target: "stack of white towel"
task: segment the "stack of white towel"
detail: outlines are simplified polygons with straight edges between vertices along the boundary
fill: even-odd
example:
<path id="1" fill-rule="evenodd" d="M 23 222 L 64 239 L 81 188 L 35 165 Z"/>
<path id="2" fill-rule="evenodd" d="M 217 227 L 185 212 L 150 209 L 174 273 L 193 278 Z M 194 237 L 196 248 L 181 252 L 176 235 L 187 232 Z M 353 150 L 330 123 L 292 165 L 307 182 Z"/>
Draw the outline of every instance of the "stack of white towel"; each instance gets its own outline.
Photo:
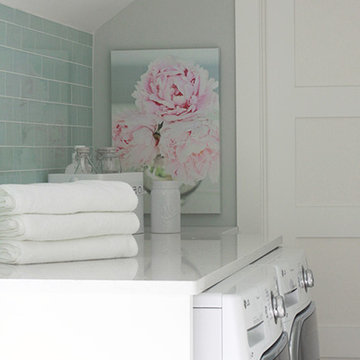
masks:
<path id="1" fill-rule="evenodd" d="M 136 241 L 132 235 L 139 229 L 139 220 L 133 211 L 137 207 L 138 198 L 129 184 L 117 181 L 78 181 L 70 183 L 47 183 L 24 185 L 0 185 L 0 262 L 11 264 L 23 264 L 53 262 L 131 257 L 137 255 L 138 249 Z"/>

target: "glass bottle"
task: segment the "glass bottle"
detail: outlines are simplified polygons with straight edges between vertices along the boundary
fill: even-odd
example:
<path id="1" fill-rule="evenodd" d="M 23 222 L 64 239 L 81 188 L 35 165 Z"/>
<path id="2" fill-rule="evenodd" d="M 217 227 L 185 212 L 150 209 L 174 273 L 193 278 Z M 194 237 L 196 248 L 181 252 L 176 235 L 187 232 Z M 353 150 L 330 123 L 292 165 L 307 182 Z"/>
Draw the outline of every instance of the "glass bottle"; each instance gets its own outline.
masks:
<path id="1" fill-rule="evenodd" d="M 76 146 L 75 147 L 75 153 L 76 167 L 74 173 L 75 174 L 85 174 L 96 173 L 95 167 L 92 162 L 90 158 L 90 148 L 86 146 L 80 145 Z"/>
<path id="2" fill-rule="evenodd" d="M 74 174 L 77 167 L 76 154 L 76 152 L 73 152 L 72 155 L 72 162 L 68 165 L 67 166 L 65 170 L 65 174 Z"/>
<path id="3" fill-rule="evenodd" d="M 100 173 L 120 173 L 121 169 L 120 160 L 115 147 L 104 147 L 96 149 L 96 153 L 97 167 Z"/>

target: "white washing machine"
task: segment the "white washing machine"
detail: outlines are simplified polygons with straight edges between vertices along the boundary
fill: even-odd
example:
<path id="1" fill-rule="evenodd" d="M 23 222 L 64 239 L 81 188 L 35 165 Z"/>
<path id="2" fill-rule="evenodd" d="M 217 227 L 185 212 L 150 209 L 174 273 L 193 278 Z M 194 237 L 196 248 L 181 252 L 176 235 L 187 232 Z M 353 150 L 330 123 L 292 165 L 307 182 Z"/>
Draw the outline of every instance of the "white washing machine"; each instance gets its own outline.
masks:
<path id="1" fill-rule="evenodd" d="M 278 248 L 255 263 L 256 266 L 273 266 L 277 274 L 280 294 L 283 296 L 287 312 L 285 316 L 282 320 L 283 326 L 289 338 L 290 360 L 316 360 L 320 359 L 316 315 L 316 309 L 309 290 L 314 286 L 314 278 L 312 272 L 309 268 L 304 251 L 300 249 L 286 248 Z"/>
<path id="2" fill-rule="evenodd" d="M 273 267 L 261 267 L 249 266 L 219 283 L 205 292 L 194 297 L 193 313 L 194 317 L 194 360 L 289 360 L 288 338 L 281 325 L 281 317 L 285 316 L 284 300 L 279 294 L 276 273 Z"/>

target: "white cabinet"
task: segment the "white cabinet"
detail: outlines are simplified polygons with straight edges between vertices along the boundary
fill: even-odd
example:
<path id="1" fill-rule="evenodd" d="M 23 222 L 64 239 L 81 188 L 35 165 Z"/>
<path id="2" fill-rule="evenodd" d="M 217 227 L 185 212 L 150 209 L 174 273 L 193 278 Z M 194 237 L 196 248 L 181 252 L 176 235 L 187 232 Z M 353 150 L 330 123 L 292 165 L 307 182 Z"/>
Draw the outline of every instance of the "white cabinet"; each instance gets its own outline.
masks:
<path id="1" fill-rule="evenodd" d="M 177 238 L 146 235 L 144 239 L 138 239 L 141 251 L 137 258 L 71 263 L 35 265 L 0 265 L 0 353 L 2 359 L 11 360 L 35 359 L 40 360 L 117 360 L 121 359 L 132 360 L 146 359 L 167 360 L 191 360 L 193 356 L 192 332 L 193 314 L 193 295 L 198 294 L 278 246 L 282 240 L 264 241 L 259 238 L 241 236 L 234 230 L 211 228 L 192 228 L 184 231 Z"/>

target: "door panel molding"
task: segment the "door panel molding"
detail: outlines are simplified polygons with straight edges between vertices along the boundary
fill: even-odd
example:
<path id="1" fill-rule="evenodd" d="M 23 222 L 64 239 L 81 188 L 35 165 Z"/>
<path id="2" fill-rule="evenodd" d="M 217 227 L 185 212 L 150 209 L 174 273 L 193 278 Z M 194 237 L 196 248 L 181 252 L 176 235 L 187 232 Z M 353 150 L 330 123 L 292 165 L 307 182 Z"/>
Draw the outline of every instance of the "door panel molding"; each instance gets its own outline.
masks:
<path id="1" fill-rule="evenodd" d="M 358 65 L 360 57 L 360 45 L 358 39 L 360 35 L 360 3 L 356 0 L 320 0 L 316 1 L 310 0 L 294 0 L 294 36 L 293 43 L 296 54 L 294 70 L 296 75 L 296 86 L 314 87 L 339 86 L 345 87 L 360 86 L 360 70 Z"/>
<path id="2" fill-rule="evenodd" d="M 296 207 L 360 207 L 360 117 L 297 117 L 294 124 L 295 132 L 295 178 L 296 184 L 295 188 L 296 202 Z"/>

